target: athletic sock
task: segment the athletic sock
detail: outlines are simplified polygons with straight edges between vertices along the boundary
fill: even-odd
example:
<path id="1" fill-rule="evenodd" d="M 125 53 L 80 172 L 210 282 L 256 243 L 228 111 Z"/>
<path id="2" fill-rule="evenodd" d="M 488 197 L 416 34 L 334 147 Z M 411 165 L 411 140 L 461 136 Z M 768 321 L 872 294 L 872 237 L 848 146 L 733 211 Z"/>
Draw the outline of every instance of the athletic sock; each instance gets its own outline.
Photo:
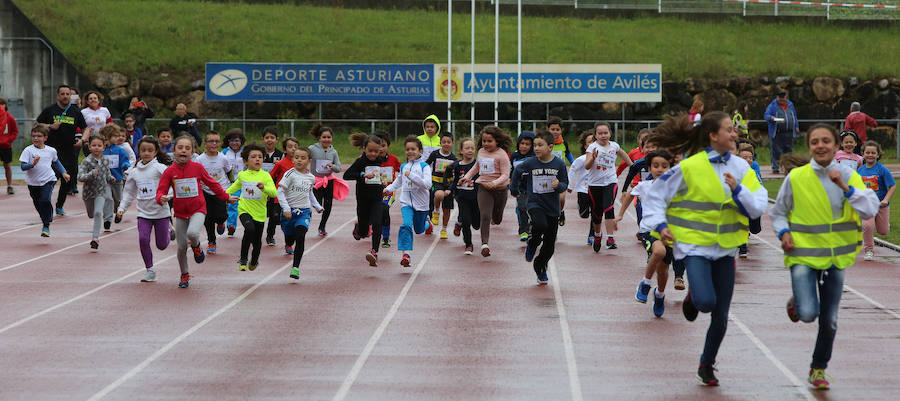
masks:
<path id="1" fill-rule="evenodd" d="M 610 239 L 614 239 L 614 236 L 612 235 L 608 235 L 607 238 Z"/>
<path id="2" fill-rule="evenodd" d="M 658 287 L 657 287 L 654 292 L 655 297 L 659 299 L 665 298 L 665 294 L 664 292 L 660 292 Z"/>
<path id="3" fill-rule="evenodd" d="M 602 233 L 600 232 L 594 232 L 594 236 L 597 238 L 601 238 L 602 237 Z"/>
<path id="4" fill-rule="evenodd" d="M 652 283 L 651 279 L 645 278 L 642 279 L 642 284 L 649 285 L 647 286 L 652 285 Z"/>
<path id="5" fill-rule="evenodd" d="M 441 230 L 445 231 L 447 230 L 447 226 L 446 225 L 442 225 L 441 228 Z"/>

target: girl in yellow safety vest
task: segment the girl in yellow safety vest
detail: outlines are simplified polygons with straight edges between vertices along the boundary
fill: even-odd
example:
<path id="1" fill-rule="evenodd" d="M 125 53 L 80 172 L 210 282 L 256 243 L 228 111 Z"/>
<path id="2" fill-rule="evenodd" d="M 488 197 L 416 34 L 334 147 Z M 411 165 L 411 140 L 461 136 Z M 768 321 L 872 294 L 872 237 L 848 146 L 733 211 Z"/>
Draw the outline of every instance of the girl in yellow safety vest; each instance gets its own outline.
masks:
<path id="1" fill-rule="evenodd" d="M 642 201 L 644 211 L 641 226 L 659 232 L 662 242 L 673 247 L 674 259 L 683 261 L 687 271 L 689 291 L 681 307 L 687 320 L 694 321 L 699 310 L 712 315 L 697 375 L 703 384 L 713 386 L 718 384 L 713 367 L 719 347 L 725 335 L 735 276 L 735 256 L 737 247 L 747 242 L 749 219 L 760 217 L 766 211 L 768 195 L 745 160 L 730 153 L 737 135 L 729 114 L 716 111 L 704 115 L 696 128 L 688 116 L 672 118 L 657 127 L 658 145 L 675 153 L 684 153 L 690 156 L 655 180 Z"/>
<path id="2" fill-rule="evenodd" d="M 788 316 L 793 321 L 813 322 L 819 316 L 819 326 L 816 344 L 812 356 L 808 381 L 815 388 L 828 389 L 831 378 L 825 375 L 825 370 L 830 359 L 837 326 L 837 315 L 842 292 L 845 268 L 852 265 L 859 250 L 862 237 L 860 219 L 872 218 L 878 211 L 879 202 L 876 194 L 865 187 L 859 174 L 851 168 L 840 164 L 833 159 L 840 143 L 838 133 L 831 125 L 817 124 L 808 131 L 808 145 L 812 155 L 811 163 L 792 170 L 785 179 L 779 191 L 776 202 L 770 212 L 773 227 L 782 243 L 785 265 L 790 268 L 793 296 L 787 303 Z"/>

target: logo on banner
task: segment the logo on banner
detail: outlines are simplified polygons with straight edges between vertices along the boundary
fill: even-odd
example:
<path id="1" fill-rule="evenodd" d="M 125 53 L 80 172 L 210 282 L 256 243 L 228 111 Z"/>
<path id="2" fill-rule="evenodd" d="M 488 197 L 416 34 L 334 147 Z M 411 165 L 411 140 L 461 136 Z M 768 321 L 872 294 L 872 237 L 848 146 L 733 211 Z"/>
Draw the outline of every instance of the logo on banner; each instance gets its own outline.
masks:
<path id="1" fill-rule="evenodd" d="M 441 75 L 437 82 L 436 94 L 439 99 L 444 100 L 448 100 L 447 85 L 449 80 L 450 86 L 450 96 L 452 100 L 460 99 L 459 98 L 461 94 L 459 90 L 461 86 L 461 82 L 457 75 L 458 70 L 454 66 L 450 71 L 449 77 L 448 75 L 448 68 L 444 65 L 441 69 Z"/>
<path id="2" fill-rule="evenodd" d="M 231 96 L 236 94 L 243 90 L 247 85 L 248 79 L 245 73 L 236 69 L 228 69 L 216 73 L 210 80 L 208 84 L 211 92 L 219 96 Z"/>

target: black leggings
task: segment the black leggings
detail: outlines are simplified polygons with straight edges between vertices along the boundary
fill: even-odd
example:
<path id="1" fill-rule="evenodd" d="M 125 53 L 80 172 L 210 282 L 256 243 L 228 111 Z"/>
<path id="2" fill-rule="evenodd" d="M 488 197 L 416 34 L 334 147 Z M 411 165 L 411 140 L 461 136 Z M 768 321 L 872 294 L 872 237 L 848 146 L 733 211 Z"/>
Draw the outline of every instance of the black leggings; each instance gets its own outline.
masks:
<path id="1" fill-rule="evenodd" d="M 589 193 L 592 203 L 591 207 L 592 211 L 591 215 L 593 224 L 600 224 L 604 216 L 607 220 L 615 219 L 615 214 L 613 205 L 615 198 L 617 188 L 617 184 L 613 183 L 605 186 L 589 186 Z"/>
<path id="2" fill-rule="evenodd" d="M 528 213 L 531 219 L 531 225 L 532 229 L 531 236 L 528 242 L 528 247 L 535 248 L 542 243 L 542 245 L 533 262 L 534 271 L 538 274 L 545 273 L 549 262 L 555 251 L 555 245 L 559 224 L 559 216 L 550 216 L 543 209 L 536 208 L 534 209 L 529 209 Z"/>
<path id="3" fill-rule="evenodd" d="M 324 210 L 321 216 L 321 219 L 318 227 L 319 231 L 325 231 L 326 225 L 331 213 L 334 195 L 334 180 L 328 180 L 327 186 L 314 189 L 314 195 L 316 196 L 317 200 L 322 206 Z"/>
<path id="4" fill-rule="evenodd" d="M 357 215 L 358 219 L 357 228 L 357 233 L 360 237 L 364 237 L 368 236 L 370 226 L 372 231 L 372 249 L 379 250 L 382 233 L 382 222 L 384 205 L 380 198 L 367 200 L 363 199 L 359 200 L 357 206 Z"/>
<path id="5" fill-rule="evenodd" d="M 204 223 L 209 243 L 216 243 L 216 225 L 224 223 L 227 217 L 226 205 L 225 202 L 218 198 L 217 196 L 204 193 L 206 204 L 207 212 Z"/>
<path id="6" fill-rule="evenodd" d="M 459 209 L 458 214 L 462 230 L 464 242 L 467 247 L 472 247 L 472 230 L 473 228 L 477 230 L 480 228 L 480 212 L 475 199 L 456 197 L 457 204 L 459 205 Z"/>
<path id="7" fill-rule="evenodd" d="M 248 213 L 240 214 L 239 219 L 244 228 L 244 233 L 241 244 L 240 258 L 239 261 L 242 265 L 247 263 L 248 252 L 252 244 L 253 246 L 252 256 L 250 260 L 250 264 L 258 264 L 259 257 L 261 249 L 261 244 L 262 234 L 264 230 L 264 222 L 255 221 Z"/>
<path id="8" fill-rule="evenodd" d="M 295 268 L 299 267 L 299 265 L 302 259 L 305 248 L 305 237 L 309 228 L 298 225 L 295 229 L 295 234 L 293 238 L 295 245 L 294 253 L 293 258 L 293 267 Z"/>
<path id="9" fill-rule="evenodd" d="M 267 202 L 267 216 L 269 221 L 268 226 L 266 230 L 266 238 L 274 238 L 275 233 L 276 229 L 280 227 L 280 221 L 282 210 L 279 204 L 274 202 L 271 198 Z M 287 238 L 286 239 L 286 245 L 290 245 Z M 292 242 L 292 238 L 290 241 Z"/>

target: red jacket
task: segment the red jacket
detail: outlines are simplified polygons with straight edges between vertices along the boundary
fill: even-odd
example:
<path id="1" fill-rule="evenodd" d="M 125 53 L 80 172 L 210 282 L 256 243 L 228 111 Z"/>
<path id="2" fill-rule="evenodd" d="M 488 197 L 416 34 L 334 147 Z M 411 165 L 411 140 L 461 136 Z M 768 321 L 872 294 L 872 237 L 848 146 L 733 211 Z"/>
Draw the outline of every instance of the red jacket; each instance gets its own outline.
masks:
<path id="1" fill-rule="evenodd" d="M 291 158 L 284 157 L 277 162 L 276 162 L 270 174 L 276 187 L 277 188 L 280 181 L 285 173 L 294 167 L 294 164 Z M 275 204 L 279 203 L 277 197 L 271 198 Z"/>
<path id="2" fill-rule="evenodd" d="M 401 164 L 399 160 L 395 155 L 388 153 L 387 157 L 387 161 L 381 164 L 380 167 L 393 167 L 393 172 L 391 184 L 395 178 L 396 180 L 397 175 L 401 168 Z M 393 196 L 393 192 L 385 196 L 388 197 Z"/>
<path id="3" fill-rule="evenodd" d="M 0 148 L 6 149 L 10 149 L 12 145 L 19 133 L 16 121 L 12 115 L 4 110 L 0 106 Z"/>
<path id="4" fill-rule="evenodd" d="M 645 156 L 639 147 L 637 147 L 628 152 L 629 159 L 633 162 L 642 158 Z M 616 174 L 618 176 L 628 167 L 623 160 L 617 167 Z"/>
<path id="5" fill-rule="evenodd" d="M 187 219 L 196 213 L 206 214 L 206 203 L 200 183 L 204 184 L 213 191 L 218 198 L 227 201 L 229 197 L 218 182 L 210 176 L 201 163 L 189 161 L 184 165 L 175 163 L 166 169 L 162 175 L 157 189 L 156 198 L 157 203 L 161 204 L 161 197 L 167 194 L 171 186 L 175 191 L 175 197 L 173 203 L 174 217 Z"/>
<path id="6" fill-rule="evenodd" d="M 867 134 L 866 132 L 867 126 L 877 127 L 877 123 L 873 118 L 862 112 L 852 112 L 846 117 L 844 130 L 853 130 L 859 137 L 861 142 L 864 143 L 867 139 Z"/>

